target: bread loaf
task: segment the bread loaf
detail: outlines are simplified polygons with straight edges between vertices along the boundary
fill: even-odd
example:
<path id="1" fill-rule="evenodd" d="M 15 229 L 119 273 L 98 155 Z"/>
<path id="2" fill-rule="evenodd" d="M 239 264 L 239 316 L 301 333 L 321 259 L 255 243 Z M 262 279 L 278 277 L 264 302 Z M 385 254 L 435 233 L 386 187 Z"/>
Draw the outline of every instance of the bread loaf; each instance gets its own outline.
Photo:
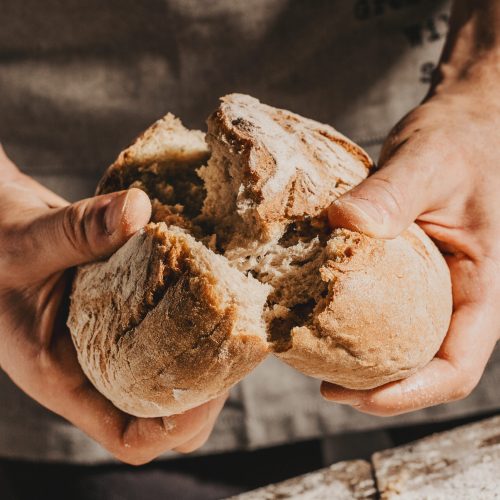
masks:
<path id="1" fill-rule="evenodd" d="M 394 240 L 377 240 L 343 229 L 329 230 L 324 211 L 334 199 L 366 178 L 373 164 L 364 151 L 333 128 L 263 104 L 249 96 L 234 94 L 224 97 L 220 106 L 209 119 L 205 146 L 202 132 L 186 130 L 171 114 L 156 123 L 118 157 L 99 183 L 98 194 L 134 187 L 142 188 L 151 198 L 153 206 L 152 222 L 107 261 L 81 267 L 75 279 L 68 322 L 83 369 L 98 389 L 120 408 L 134 415 L 155 416 L 181 412 L 223 393 L 252 369 L 270 351 L 306 374 L 354 389 L 367 389 L 405 377 L 427 364 L 436 353 L 446 333 L 451 313 L 451 288 L 448 268 L 436 247 L 416 225 Z"/>
<path id="2" fill-rule="evenodd" d="M 139 416 L 162 416 L 179 413 L 220 395 L 221 389 L 231 387 L 264 358 L 267 352 L 266 334 L 262 311 L 268 292 L 268 287 L 230 267 L 224 258 L 210 251 L 190 236 L 163 223 L 149 225 L 135 235 L 107 261 L 82 267 L 79 271 L 73 294 L 69 322 L 80 363 L 95 387 L 123 411 Z"/>

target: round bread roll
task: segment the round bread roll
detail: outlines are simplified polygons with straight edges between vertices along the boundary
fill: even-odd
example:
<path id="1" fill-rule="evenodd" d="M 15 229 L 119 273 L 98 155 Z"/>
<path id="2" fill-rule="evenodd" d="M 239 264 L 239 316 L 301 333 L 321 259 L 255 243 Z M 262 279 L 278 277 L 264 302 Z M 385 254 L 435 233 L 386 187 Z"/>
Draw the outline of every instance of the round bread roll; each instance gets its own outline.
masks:
<path id="1" fill-rule="evenodd" d="M 187 234 L 161 223 L 150 225 L 135 235 L 107 261 L 88 265 L 79 269 L 75 282 L 68 324 L 72 332 L 80 364 L 95 387 L 119 408 L 133 415 L 146 417 L 165 416 L 183 412 L 221 394 L 239 380 L 265 357 L 268 349 L 262 311 L 268 292 L 268 287 L 230 267 L 224 258 L 210 251 Z"/>
<path id="2" fill-rule="evenodd" d="M 98 194 L 136 187 L 144 190 L 153 202 L 152 222 L 107 261 L 82 267 L 75 278 L 68 322 L 82 368 L 96 387 L 118 407 L 137 416 L 159 416 L 182 412 L 221 394 L 250 372 L 269 352 L 308 375 L 355 389 L 367 389 L 406 377 L 428 363 L 436 353 L 446 333 L 451 315 L 451 287 L 448 269 L 438 249 L 416 225 L 394 240 L 377 240 L 344 229 L 330 230 L 324 212 L 333 200 L 366 178 L 373 164 L 364 151 L 331 127 L 264 104 L 249 96 L 234 94 L 225 97 L 208 122 L 206 146 L 202 132 L 186 130 L 172 114 L 158 121 L 118 157 L 99 183 Z"/>
<path id="3" fill-rule="evenodd" d="M 448 328 L 452 306 L 448 269 L 439 251 L 419 227 L 413 224 L 402 236 L 392 240 L 375 240 L 364 235 L 342 229 L 335 230 L 326 245 L 324 259 L 320 272 L 321 280 L 327 284 L 327 293 L 317 303 L 311 316 L 303 326 L 294 327 L 291 331 L 275 341 L 276 354 L 285 362 L 308 375 L 352 389 L 369 389 L 407 377 L 427 364 L 439 349 Z"/>

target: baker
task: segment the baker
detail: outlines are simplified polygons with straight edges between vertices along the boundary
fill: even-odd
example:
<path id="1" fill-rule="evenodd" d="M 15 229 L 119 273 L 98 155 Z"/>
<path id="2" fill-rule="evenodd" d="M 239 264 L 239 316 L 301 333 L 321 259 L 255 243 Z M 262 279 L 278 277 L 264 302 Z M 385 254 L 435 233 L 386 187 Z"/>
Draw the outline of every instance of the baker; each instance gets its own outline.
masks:
<path id="1" fill-rule="evenodd" d="M 291 2 L 287 1 L 213 2 L 158 1 L 145 4 L 134 2 L 58 2 L 45 2 L 43 13 L 36 2 L 8 2 L 3 8 L 0 41 L 0 138 L 12 162 L 3 154 L 0 190 L 0 314 L 3 340 L 0 352 L 2 406 L 0 410 L 0 456 L 28 462 L 2 461 L 13 498 L 30 485 L 13 483 L 13 477 L 27 477 L 31 462 L 108 463 L 115 456 L 128 463 L 145 463 L 168 450 L 191 451 L 202 445 L 213 431 L 205 452 L 262 447 L 379 427 L 453 418 L 498 409 L 496 382 L 500 376 L 498 354 L 491 356 L 498 338 L 500 320 L 497 315 L 500 217 L 494 201 L 500 179 L 496 166 L 496 152 L 499 6 L 492 0 L 455 2 L 441 61 L 437 64 L 448 27 L 449 4 L 437 1 L 369 1 Z M 317 383 L 270 359 L 249 376 L 232 393 L 218 419 L 224 397 L 178 416 L 152 420 L 132 419 L 115 409 L 89 385 L 79 368 L 64 324 L 69 273 L 71 267 L 111 254 L 149 220 L 150 202 L 139 191 L 88 199 L 103 169 L 134 134 L 168 110 L 184 118 L 188 125 L 199 127 L 219 96 L 232 91 L 248 92 L 264 101 L 332 124 L 375 155 L 383 144 L 379 171 L 331 206 L 330 222 L 382 238 L 393 238 L 416 219 L 447 256 L 454 287 L 454 313 L 450 330 L 436 358 L 425 368 L 403 382 L 368 391 L 350 391 L 324 383 L 321 395 L 342 405 L 322 401 Z M 61 466 L 48 466 L 42 471 L 53 492 L 60 486 Z M 176 482 L 167 472 L 158 488 L 165 497 Z M 141 476 L 121 469 L 115 472 L 135 478 Z M 190 483 L 192 491 L 202 491 L 203 485 Z M 140 478 L 128 481 L 141 491 Z M 392 416 L 390 421 L 369 415 Z M 97 478 L 89 473 L 89 485 Z"/>

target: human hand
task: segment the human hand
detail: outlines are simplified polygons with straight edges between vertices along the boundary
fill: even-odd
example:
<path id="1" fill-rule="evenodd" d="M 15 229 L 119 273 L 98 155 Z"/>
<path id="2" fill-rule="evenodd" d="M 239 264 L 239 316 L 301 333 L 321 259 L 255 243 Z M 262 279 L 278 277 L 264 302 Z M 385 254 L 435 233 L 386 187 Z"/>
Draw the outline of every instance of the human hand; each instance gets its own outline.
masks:
<path id="1" fill-rule="evenodd" d="M 500 334 L 500 316 L 498 312 L 500 292 L 500 206 L 497 201 L 500 190 L 500 169 L 498 163 L 498 132 L 500 125 L 500 100 L 497 93 L 500 79 L 496 57 L 486 55 L 467 61 L 467 72 L 456 69 L 465 49 L 462 45 L 458 55 L 448 47 L 450 63 L 441 63 L 442 77 L 438 85 L 434 87 L 425 102 L 404 118 L 391 133 L 383 148 L 379 170 L 364 182 L 334 202 L 329 211 L 330 225 L 345 227 L 379 238 L 394 238 L 415 220 L 438 245 L 445 255 L 451 273 L 454 309 L 449 331 L 436 357 L 424 368 L 409 378 L 367 391 L 354 391 L 323 382 L 321 390 L 325 399 L 349 405 L 363 412 L 383 416 L 390 416 L 464 398 L 472 391 L 479 381 Z"/>
<path id="2" fill-rule="evenodd" d="M 137 189 L 90 198 L 71 205 L 18 170 L 8 159 L 0 145 L 0 327 L 1 331 L 0 366 L 21 389 L 38 402 L 71 422 L 101 444 L 122 461 L 134 464 L 143 464 L 166 450 L 193 451 L 205 442 L 225 401 L 224 396 L 182 414 L 164 418 L 136 418 L 120 411 L 91 385 L 79 366 L 69 331 L 66 326 L 67 300 L 71 279 L 71 267 L 100 259 L 113 253 L 150 219 L 151 207 L 148 197 Z"/>

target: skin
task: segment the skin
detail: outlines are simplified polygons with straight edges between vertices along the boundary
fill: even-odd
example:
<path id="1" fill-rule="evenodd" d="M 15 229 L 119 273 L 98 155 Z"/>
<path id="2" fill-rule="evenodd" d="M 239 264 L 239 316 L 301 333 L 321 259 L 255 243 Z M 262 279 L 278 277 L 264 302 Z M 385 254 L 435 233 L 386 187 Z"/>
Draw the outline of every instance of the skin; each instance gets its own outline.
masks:
<path id="1" fill-rule="evenodd" d="M 405 117 L 393 130 L 386 141 L 381 154 L 378 171 L 364 182 L 332 204 L 329 211 L 330 225 L 345 227 L 379 238 L 395 238 L 415 220 L 439 246 L 445 255 L 452 277 L 454 310 L 449 331 L 437 355 L 426 367 L 407 379 L 367 391 L 350 390 L 324 382 L 321 388 L 322 395 L 328 400 L 349 405 L 365 413 L 382 416 L 392 416 L 467 397 L 478 383 L 500 335 L 500 315 L 497 310 L 500 297 L 500 209 L 497 196 L 500 191 L 500 172 L 498 165 L 500 118 L 500 100 L 498 92 L 500 81 L 500 3 L 496 0 L 455 1 L 449 35 L 433 85 L 424 102 Z"/>
<path id="2" fill-rule="evenodd" d="M 226 398 L 222 397 L 182 414 L 163 418 L 136 418 L 121 412 L 92 386 L 80 368 L 69 332 L 66 326 L 68 292 L 72 267 L 108 256 L 121 246 L 133 234 L 148 222 L 151 212 L 151 205 L 146 195 L 138 189 L 83 200 L 72 205 L 20 172 L 0 148 L 0 292 L 0 330 L 2 334 L 2 348 L 0 352 L 0 366 L 23 391 L 44 406 L 67 419 L 105 447 L 120 460 L 135 465 L 147 462 L 167 450 L 189 452 L 201 446 L 207 439 Z"/>

